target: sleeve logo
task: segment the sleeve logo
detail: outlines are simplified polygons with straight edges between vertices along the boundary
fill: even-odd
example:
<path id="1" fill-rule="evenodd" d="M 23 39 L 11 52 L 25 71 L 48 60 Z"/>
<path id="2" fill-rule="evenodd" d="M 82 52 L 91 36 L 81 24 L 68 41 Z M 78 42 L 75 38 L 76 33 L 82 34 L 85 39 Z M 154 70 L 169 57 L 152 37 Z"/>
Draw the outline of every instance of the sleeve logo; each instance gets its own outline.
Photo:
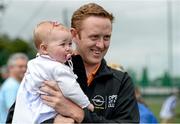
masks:
<path id="1" fill-rule="evenodd" d="M 117 99 L 117 95 L 112 95 L 108 97 L 108 107 L 115 107 L 115 104 Z"/>

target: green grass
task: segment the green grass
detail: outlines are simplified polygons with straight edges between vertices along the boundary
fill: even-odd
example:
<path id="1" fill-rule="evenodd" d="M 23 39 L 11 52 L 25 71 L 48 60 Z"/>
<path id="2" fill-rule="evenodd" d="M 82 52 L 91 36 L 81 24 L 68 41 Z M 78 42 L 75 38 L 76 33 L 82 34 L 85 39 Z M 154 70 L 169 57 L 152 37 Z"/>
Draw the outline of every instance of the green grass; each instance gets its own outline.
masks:
<path id="1" fill-rule="evenodd" d="M 165 99 L 166 98 L 158 97 L 152 97 L 148 98 L 145 98 L 145 102 L 146 102 L 148 106 L 154 114 L 158 120 L 159 123 L 160 121 L 159 114 L 161 107 L 161 106 L 163 103 Z M 175 117 L 175 118 L 172 123 L 180 123 L 180 101 L 178 98 L 176 109 L 175 112 L 179 114 L 178 115 L 179 117 Z"/>

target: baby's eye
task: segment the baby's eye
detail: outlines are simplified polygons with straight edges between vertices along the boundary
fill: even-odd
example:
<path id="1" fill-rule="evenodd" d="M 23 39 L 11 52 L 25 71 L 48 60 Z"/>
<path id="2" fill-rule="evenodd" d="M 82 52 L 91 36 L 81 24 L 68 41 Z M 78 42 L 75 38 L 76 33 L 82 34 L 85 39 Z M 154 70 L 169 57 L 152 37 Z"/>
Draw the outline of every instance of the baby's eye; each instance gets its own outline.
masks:
<path id="1" fill-rule="evenodd" d="M 61 44 L 58 45 L 60 46 L 65 46 L 65 43 L 61 43 Z"/>
<path id="2" fill-rule="evenodd" d="M 70 41 L 69 46 L 72 46 L 72 42 L 71 43 Z"/>

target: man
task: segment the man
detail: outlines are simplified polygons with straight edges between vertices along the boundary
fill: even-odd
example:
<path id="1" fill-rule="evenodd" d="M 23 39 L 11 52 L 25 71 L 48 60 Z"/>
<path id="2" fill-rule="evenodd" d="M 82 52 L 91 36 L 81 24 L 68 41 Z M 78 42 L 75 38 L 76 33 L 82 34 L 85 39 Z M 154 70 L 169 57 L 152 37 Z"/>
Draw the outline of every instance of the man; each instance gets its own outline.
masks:
<path id="1" fill-rule="evenodd" d="M 137 86 L 135 89 L 135 94 L 138 104 L 139 111 L 140 117 L 140 124 L 150 123 L 157 124 L 158 122 L 152 111 L 150 110 L 142 97 L 142 95 L 140 90 Z"/>
<path id="2" fill-rule="evenodd" d="M 118 71 L 112 69 L 107 66 L 105 60 L 103 59 L 109 47 L 112 30 L 112 26 L 113 18 L 112 14 L 110 14 L 100 6 L 94 3 L 90 3 L 82 6 L 78 10 L 74 12 L 71 21 L 73 40 L 77 45 L 76 52 L 77 56 L 73 57 L 74 68 L 74 72 L 78 75 L 78 81 L 81 87 L 92 103 L 94 104 L 95 108 L 94 112 L 90 112 L 90 111 L 86 109 L 82 110 L 63 97 L 58 88 L 51 82 L 46 82 L 46 85 L 42 87 L 42 91 L 46 92 L 51 91 L 50 96 L 42 95 L 42 99 L 46 102 L 45 103 L 51 106 L 62 115 L 66 116 L 71 118 L 77 122 L 100 122 L 104 123 L 108 122 L 112 123 L 117 122 L 139 122 L 139 116 L 138 109 L 134 94 L 134 88 L 131 80 L 127 73 L 122 72 Z M 56 122 L 57 117 L 54 121 Z"/>
<path id="3" fill-rule="evenodd" d="M 74 73 L 77 74 L 78 78 L 77 80 L 85 94 L 87 95 L 91 102 L 95 107 L 94 113 L 86 109 L 82 109 L 68 99 L 65 98 L 58 87 L 57 83 L 53 81 L 45 81 L 43 86 L 40 88 L 44 92 L 49 93 L 49 95 L 40 95 L 44 103 L 54 108 L 59 114 L 55 119 L 48 120 L 44 122 L 52 122 L 56 123 L 61 122 L 76 122 L 93 123 L 97 122 L 104 123 L 117 123 L 124 122 L 130 123 L 135 122 L 139 123 L 139 114 L 137 104 L 134 93 L 134 88 L 131 80 L 127 73 L 119 71 L 109 68 L 106 64 L 104 57 L 109 47 L 112 30 L 113 15 L 109 13 L 100 6 L 93 3 L 88 4 L 84 5 L 74 12 L 72 16 L 71 23 L 72 28 L 71 32 L 73 36 L 73 40 L 76 44 L 76 55 L 72 57 L 72 59 L 74 66 Z M 11 112 L 13 113 L 13 108 Z"/>
<path id="4" fill-rule="evenodd" d="M 19 87 L 21 81 L 23 77 L 26 70 L 27 63 L 28 59 L 26 55 L 22 53 L 15 53 L 17 54 L 13 54 L 9 59 L 7 64 L 9 72 L 9 76 L 5 81 L 2 86 L 0 90 L 0 123 L 4 123 L 6 119 L 7 114 L 9 109 L 14 102 L 16 98 L 17 91 Z"/>

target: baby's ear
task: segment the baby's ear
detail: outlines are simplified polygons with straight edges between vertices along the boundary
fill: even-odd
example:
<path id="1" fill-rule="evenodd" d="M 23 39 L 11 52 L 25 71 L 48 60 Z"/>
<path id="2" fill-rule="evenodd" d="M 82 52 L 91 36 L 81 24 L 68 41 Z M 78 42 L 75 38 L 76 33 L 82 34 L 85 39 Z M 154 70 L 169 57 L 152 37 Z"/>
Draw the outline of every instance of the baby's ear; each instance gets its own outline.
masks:
<path id="1" fill-rule="evenodd" d="M 40 50 L 41 54 L 47 55 L 48 53 L 47 49 L 47 45 L 43 43 L 41 43 L 40 46 Z"/>

